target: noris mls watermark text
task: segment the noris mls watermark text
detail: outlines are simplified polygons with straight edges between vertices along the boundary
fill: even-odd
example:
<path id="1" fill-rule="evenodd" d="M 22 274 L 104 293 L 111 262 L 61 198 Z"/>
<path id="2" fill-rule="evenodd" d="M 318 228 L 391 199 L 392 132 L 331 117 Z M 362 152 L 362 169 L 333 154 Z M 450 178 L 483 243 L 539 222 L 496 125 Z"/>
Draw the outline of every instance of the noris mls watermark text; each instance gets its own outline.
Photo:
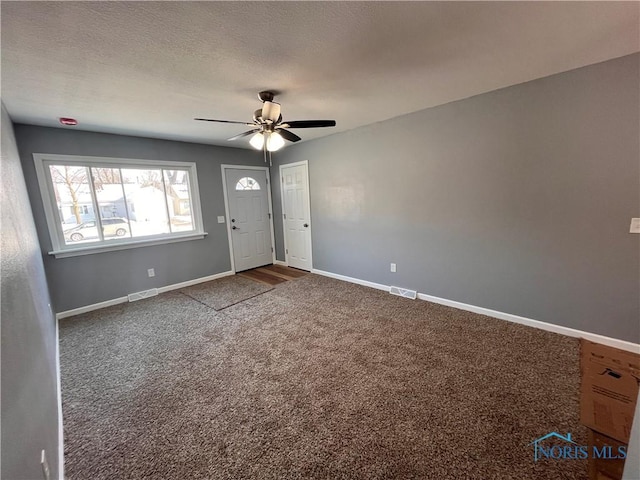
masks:
<path id="1" fill-rule="evenodd" d="M 627 454 L 626 450 L 626 446 L 622 445 L 615 447 L 607 445 L 601 446 L 589 445 L 580 445 L 573 441 L 571 433 L 563 435 L 553 431 L 534 440 L 528 445 L 534 447 L 534 462 L 545 459 L 556 460 L 576 460 L 592 458 L 599 459 L 625 459 Z"/>

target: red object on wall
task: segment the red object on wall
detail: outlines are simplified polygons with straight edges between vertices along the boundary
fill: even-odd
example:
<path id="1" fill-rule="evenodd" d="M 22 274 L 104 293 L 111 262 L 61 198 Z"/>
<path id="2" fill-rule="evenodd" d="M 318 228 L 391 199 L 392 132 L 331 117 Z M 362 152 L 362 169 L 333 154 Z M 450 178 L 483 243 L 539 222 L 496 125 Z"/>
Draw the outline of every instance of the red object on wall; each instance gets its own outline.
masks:
<path id="1" fill-rule="evenodd" d="M 69 126 L 74 126 L 78 124 L 77 120 L 72 118 L 65 117 L 61 117 L 59 120 L 61 124 Z"/>

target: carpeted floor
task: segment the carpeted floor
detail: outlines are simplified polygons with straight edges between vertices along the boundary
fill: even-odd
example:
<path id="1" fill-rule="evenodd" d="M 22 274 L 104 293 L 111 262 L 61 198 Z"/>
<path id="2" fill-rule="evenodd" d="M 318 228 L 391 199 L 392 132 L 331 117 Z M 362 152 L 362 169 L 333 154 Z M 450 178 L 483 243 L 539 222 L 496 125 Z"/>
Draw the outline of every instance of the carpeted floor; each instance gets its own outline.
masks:
<path id="1" fill-rule="evenodd" d="M 586 440 L 586 430 L 578 424 L 579 353 L 578 340 L 417 300 L 399 298 L 380 291 L 310 274 L 218 312 L 177 291 L 60 321 L 60 331 L 66 470 L 69 479 L 290 479 L 301 478 L 344 479 L 586 479 L 586 460 L 534 460 L 530 441 L 551 431 L 571 432 L 580 445 Z"/>

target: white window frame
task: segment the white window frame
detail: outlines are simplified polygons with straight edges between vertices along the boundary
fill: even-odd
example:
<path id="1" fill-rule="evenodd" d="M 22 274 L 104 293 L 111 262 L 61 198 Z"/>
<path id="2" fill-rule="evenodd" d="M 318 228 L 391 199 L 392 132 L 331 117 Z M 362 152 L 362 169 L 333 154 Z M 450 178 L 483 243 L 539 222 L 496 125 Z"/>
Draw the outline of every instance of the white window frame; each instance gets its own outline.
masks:
<path id="1" fill-rule="evenodd" d="M 153 160 L 53 154 L 33 153 L 38 182 L 53 250 L 49 254 L 59 258 L 91 254 L 169 243 L 201 239 L 208 235 L 204 232 L 196 167 L 194 162 L 165 161 Z M 163 234 L 134 238 L 105 240 L 96 245 L 83 244 L 82 246 L 67 245 L 65 241 L 56 201 L 52 179 L 49 170 L 49 165 L 61 164 L 93 168 L 129 168 L 152 169 L 179 169 L 187 171 L 189 180 L 191 211 L 195 229 L 193 231 Z"/>

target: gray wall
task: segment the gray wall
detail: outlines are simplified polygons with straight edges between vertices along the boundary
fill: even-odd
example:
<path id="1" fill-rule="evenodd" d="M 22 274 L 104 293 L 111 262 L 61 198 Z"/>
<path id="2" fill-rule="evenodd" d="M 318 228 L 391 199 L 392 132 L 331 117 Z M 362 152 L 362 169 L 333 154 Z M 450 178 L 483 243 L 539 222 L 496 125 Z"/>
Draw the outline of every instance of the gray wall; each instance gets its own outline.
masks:
<path id="1" fill-rule="evenodd" d="M 2 104 L 1 110 L 2 178 L 1 199 L 1 221 L 2 225 L 1 248 L 1 317 L 2 321 L 1 330 L 1 442 L 2 446 L 0 478 L 13 480 L 42 478 L 40 455 L 42 449 L 46 450 L 52 478 L 59 478 L 58 453 L 58 413 L 55 317 L 49 305 L 49 295 L 39 246 L 10 118 Z"/>
<path id="2" fill-rule="evenodd" d="M 640 341 L 640 235 L 629 235 L 630 218 L 640 216 L 639 79 L 639 55 L 635 54 L 436 107 L 343 133 L 289 147 L 273 157 L 282 163 L 309 159 L 310 170 L 313 258 L 315 268 L 362 279 L 419 290 L 418 292 L 634 342 Z M 284 259 L 278 174 L 273 183 L 278 259 Z M 389 273 L 389 262 L 397 263 L 398 273 Z"/>
<path id="3" fill-rule="evenodd" d="M 108 300 L 151 288 L 165 286 L 231 270 L 226 225 L 217 223 L 217 216 L 225 215 L 220 164 L 264 165 L 263 156 L 256 151 L 136 137 L 103 134 L 73 130 L 22 125 L 15 125 L 15 131 L 41 246 L 55 311 L 59 312 Z M 208 235 L 205 239 L 59 259 L 46 254 L 52 249 L 34 166 L 33 153 L 63 154 L 196 162 L 204 226 Z M 147 268 L 155 268 L 156 277 L 147 277 Z"/>

